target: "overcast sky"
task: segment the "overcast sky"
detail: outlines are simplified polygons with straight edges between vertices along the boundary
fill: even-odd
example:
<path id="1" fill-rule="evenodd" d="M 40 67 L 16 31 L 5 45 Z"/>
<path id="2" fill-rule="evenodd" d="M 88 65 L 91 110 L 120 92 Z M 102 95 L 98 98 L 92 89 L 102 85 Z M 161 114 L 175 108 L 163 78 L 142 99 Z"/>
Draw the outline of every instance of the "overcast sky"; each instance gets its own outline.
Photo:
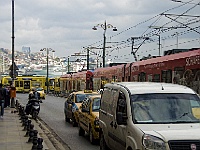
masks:
<path id="1" fill-rule="evenodd" d="M 31 52 L 38 52 L 43 48 L 52 48 L 55 52 L 55 56 L 66 57 L 78 52 L 87 53 L 83 47 L 87 48 L 96 47 L 91 50 L 91 57 L 102 57 L 102 49 L 95 49 L 103 47 L 103 36 L 104 30 L 100 25 L 106 22 L 106 26 L 110 24 L 114 27 L 116 27 L 118 31 L 114 32 L 111 28 L 107 28 L 105 35 L 106 35 L 106 47 L 111 47 L 106 49 L 106 59 L 109 58 L 116 62 L 121 61 L 133 61 L 135 57 L 131 54 L 132 46 L 132 42 L 131 38 L 135 38 L 133 46 L 138 58 L 149 55 L 159 55 L 159 50 L 158 39 L 161 38 L 160 43 L 161 45 L 160 54 L 163 55 L 163 51 L 175 48 L 185 48 L 200 47 L 200 16 L 200 0 L 181 0 L 178 2 L 174 2 L 171 0 L 122 0 L 118 1 L 114 0 L 15 0 L 14 20 L 15 50 L 20 51 L 23 46 L 31 47 Z M 12 34 L 12 6 L 12 0 L 0 0 L 0 48 L 12 49 L 12 42 L 11 38 Z M 150 39 L 145 41 L 142 39 L 138 40 L 137 37 L 145 37 L 143 36 L 150 37 Z M 92 29 L 94 26 L 99 24 L 96 31 Z M 176 29 L 168 27 L 180 27 Z M 179 15 L 186 15 L 184 16 L 177 16 Z M 149 26 L 154 26 L 150 28 Z"/>

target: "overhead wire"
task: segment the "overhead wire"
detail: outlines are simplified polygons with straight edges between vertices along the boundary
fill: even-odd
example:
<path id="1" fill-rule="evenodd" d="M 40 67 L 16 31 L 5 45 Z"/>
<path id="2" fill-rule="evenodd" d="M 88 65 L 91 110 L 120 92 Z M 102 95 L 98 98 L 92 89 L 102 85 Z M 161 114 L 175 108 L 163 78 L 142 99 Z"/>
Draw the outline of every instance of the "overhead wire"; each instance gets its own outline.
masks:
<path id="1" fill-rule="evenodd" d="M 138 26 L 158 17 L 152 24 L 152 25 L 158 21 L 164 13 L 169 11 L 172 10 L 179 8 L 187 4 L 194 4 L 196 5 L 187 10 L 183 13 L 181 14 L 185 14 L 193 8 L 198 5 L 200 4 L 198 3 L 199 4 L 193 3 L 191 3 L 195 0 L 191 0 L 187 2 L 184 2 L 184 3 L 180 5 L 169 9 L 160 14 L 157 15 L 151 18 L 141 22 L 122 31 L 116 34 L 109 37 L 110 39 L 119 35 L 129 30 Z M 109 51 L 107 55 L 112 52 L 116 50 L 125 49 L 123 48 L 131 47 L 131 45 L 130 41 L 127 40 L 131 38 L 129 38 L 125 41 L 120 43 L 120 41 L 118 44 L 114 45 L 114 44 L 112 45 L 113 49 Z M 155 31 L 147 33 L 148 34 L 144 34 L 148 31 L 148 29 L 146 30 L 141 34 L 143 36 L 150 35 L 154 33 L 155 33 Z M 190 21 L 193 20 L 194 22 L 189 22 L 188 20 L 188 24 L 185 25 L 193 24 L 199 22 L 198 20 L 195 21 L 195 19 L 191 19 Z M 88 47 L 92 46 L 103 41 L 104 40 L 100 40 L 96 42 L 87 46 Z M 163 33 L 171 30 L 173 29 L 167 29 L 163 30 L 160 30 L 160 33 Z M 175 21 L 176 20 L 171 20 L 171 21 L 166 23 L 166 24 L 162 25 L 164 26 L 171 23 Z M 103 43 L 97 46 L 95 47 L 99 47 L 103 45 Z M 99 54 L 98 54 L 94 52 L 94 54 L 99 55 Z M 176 19 L 180 18 L 180 16 L 176 18 Z M 93 52 L 92 50 L 89 52 Z M 162 39 L 164 39 L 163 37 Z M 100 51 L 98 52 L 100 53 Z"/>

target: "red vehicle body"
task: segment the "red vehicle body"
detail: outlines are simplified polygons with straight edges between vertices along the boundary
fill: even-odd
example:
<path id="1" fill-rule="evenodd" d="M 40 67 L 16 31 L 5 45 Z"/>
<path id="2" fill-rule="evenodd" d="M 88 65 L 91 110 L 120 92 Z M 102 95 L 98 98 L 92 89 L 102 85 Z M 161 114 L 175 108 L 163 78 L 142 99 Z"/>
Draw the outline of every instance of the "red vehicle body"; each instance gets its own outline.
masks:
<path id="1" fill-rule="evenodd" d="M 125 77 L 126 81 L 136 81 L 143 82 L 141 81 L 156 82 L 162 82 L 180 84 L 185 85 L 193 89 L 198 93 L 200 93 L 200 49 L 196 49 L 198 50 L 195 50 L 173 54 L 160 57 L 149 59 L 125 65 L 130 67 L 125 67 Z"/>
<path id="2" fill-rule="evenodd" d="M 70 90 L 81 90 L 88 89 L 96 91 L 97 90 L 102 89 L 105 84 L 109 82 L 124 82 L 122 81 L 132 82 L 136 81 L 141 82 L 163 82 L 170 83 L 179 84 L 187 86 L 191 88 L 198 93 L 200 93 L 200 49 L 196 49 L 194 50 L 190 50 L 186 52 L 182 52 L 149 59 L 115 66 L 102 68 L 98 68 L 93 71 L 84 71 L 72 74 L 68 82 L 72 81 Z"/>
<path id="3" fill-rule="evenodd" d="M 71 93 L 73 91 L 91 90 L 93 90 L 93 72 L 89 70 L 87 71 L 77 72 L 69 74 L 62 75 L 60 78 L 60 85 L 61 93 L 63 93 L 65 95 Z"/>

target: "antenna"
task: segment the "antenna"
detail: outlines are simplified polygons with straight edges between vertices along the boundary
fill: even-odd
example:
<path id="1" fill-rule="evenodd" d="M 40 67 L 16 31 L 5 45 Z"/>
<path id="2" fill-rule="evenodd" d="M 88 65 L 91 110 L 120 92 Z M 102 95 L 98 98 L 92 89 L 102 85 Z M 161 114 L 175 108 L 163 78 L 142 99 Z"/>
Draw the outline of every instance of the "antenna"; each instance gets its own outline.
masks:
<path id="1" fill-rule="evenodd" d="M 164 91 L 164 88 L 161 82 L 162 91 L 163 89 Z"/>

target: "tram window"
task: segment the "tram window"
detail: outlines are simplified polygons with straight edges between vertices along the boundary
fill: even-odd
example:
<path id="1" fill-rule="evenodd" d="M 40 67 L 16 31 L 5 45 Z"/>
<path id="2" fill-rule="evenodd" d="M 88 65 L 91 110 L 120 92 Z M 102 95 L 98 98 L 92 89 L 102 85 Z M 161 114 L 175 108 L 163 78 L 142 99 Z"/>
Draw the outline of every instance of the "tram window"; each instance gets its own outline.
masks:
<path id="1" fill-rule="evenodd" d="M 142 82 L 146 81 L 146 73 L 142 72 L 138 74 L 138 78 L 139 82 Z"/>
<path id="2" fill-rule="evenodd" d="M 150 75 L 148 75 L 147 78 L 148 82 L 152 82 L 152 74 Z"/>
<path id="3" fill-rule="evenodd" d="M 153 80 L 151 81 L 156 82 L 160 82 L 160 74 L 154 74 L 153 76 Z"/>
<path id="4" fill-rule="evenodd" d="M 68 84 L 67 83 L 69 82 L 65 82 L 65 85 L 64 90 L 67 90 L 68 88 Z"/>
<path id="5" fill-rule="evenodd" d="M 20 87 L 23 87 L 23 81 L 20 81 Z"/>
<path id="6" fill-rule="evenodd" d="M 132 77 L 132 81 L 138 81 L 138 79 L 137 75 L 135 75 Z"/>
<path id="7" fill-rule="evenodd" d="M 180 79 L 183 78 L 184 70 L 185 70 L 184 67 L 178 67 L 174 68 L 174 79 L 173 80 L 174 82 L 179 84 L 180 83 Z"/>
<path id="8" fill-rule="evenodd" d="M 19 81 L 15 81 L 15 86 L 18 87 L 19 87 Z"/>
<path id="9" fill-rule="evenodd" d="M 162 80 L 160 81 L 167 83 L 172 83 L 172 70 L 163 70 L 162 73 Z"/>

